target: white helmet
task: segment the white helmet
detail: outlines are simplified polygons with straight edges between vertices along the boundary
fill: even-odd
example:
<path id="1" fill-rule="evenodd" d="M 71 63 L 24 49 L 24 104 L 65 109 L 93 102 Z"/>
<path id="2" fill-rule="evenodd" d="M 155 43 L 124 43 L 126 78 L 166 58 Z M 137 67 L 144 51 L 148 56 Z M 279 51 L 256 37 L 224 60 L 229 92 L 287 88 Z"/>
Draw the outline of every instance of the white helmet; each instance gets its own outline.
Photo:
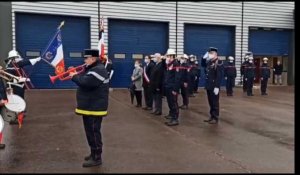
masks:
<path id="1" fill-rule="evenodd" d="M 227 58 L 230 60 L 234 60 L 234 57 L 230 56 Z"/>
<path id="2" fill-rule="evenodd" d="M 8 54 L 8 59 L 13 58 L 19 58 L 20 57 L 19 53 L 15 50 L 11 50 Z"/>
<path id="3" fill-rule="evenodd" d="M 268 61 L 268 59 L 269 58 L 265 57 L 264 56 L 263 61 Z"/>
<path id="4" fill-rule="evenodd" d="M 166 55 L 176 55 L 176 53 L 175 53 L 174 49 L 168 49 Z"/>
<path id="5" fill-rule="evenodd" d="M 183 58 L 186 59 L 188 59 L 189 58 L 187 54 L 183 54 Z"/>

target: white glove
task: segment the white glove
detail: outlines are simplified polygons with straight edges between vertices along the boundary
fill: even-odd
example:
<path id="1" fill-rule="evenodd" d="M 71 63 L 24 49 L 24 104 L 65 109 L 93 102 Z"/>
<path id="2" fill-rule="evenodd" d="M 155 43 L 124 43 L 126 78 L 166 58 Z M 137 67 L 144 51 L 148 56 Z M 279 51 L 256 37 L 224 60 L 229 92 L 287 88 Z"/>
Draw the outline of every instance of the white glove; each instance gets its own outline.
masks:
<path id="1" fill-rule="evenodd" d="M 227 80 L 227 77 L 225 77 L 225 80 Z"/>
<path id="2" fill-rule="evenodd" d="M 275 69 L 272 70 L 275 71 Z"/>
<path id="3" fill-rule="evenodd" d="M 214 94 L 217 95 L 219 94 L 219 88 L 214 88 Z"/>
<path id="4" fill-rule="evenodd" d="M 25 82 L 26 80 L 26 78 L 22 77 L 18 79 L 18 82 Z"/>
<path id="5" fill-rule="evenodd" d="M 29 59 L 29 61 L 30 61 L 32 65 L 34 65 L 39 61 L 41 60 L 41 57 L 39 57 L 35 59 Z"/>

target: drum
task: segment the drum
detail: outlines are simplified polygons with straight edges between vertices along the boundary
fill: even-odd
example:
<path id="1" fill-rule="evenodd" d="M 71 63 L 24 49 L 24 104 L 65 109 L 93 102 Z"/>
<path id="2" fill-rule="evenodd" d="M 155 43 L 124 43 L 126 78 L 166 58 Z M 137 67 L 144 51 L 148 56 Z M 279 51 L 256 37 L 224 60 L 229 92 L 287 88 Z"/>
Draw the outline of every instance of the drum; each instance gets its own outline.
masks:
<path id="1" fill-rule="evenodd" d="M 0 133 L 2 133 L 4 126 L 4 121 L 1 115 L 0 116 Z"/>
<path id="2" fill-rule="evenodd" d="M 26 103 L 25 102 L 20 96 L 13 94 L 7 94 L 8 101 L 9 102 L 5 104 L 5 108 L 4 106 L 1 111 L 1 115 L 2 115 L 4 120 L 8 122 L 17 120 L 17 117 L 19 113 L 24 111 L 26 107 Z"/>

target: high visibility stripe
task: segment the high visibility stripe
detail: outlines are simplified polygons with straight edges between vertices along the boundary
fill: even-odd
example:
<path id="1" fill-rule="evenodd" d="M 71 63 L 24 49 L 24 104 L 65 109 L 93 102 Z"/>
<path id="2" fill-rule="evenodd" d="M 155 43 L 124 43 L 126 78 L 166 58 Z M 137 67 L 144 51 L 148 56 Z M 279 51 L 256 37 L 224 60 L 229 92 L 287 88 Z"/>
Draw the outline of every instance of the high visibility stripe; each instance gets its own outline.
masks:
<path id="1" fill-rule="evenodd" d="M 90 71 L 90 72 L 87 73 L 87 75 L 91 75 L 90 74 L 94 76 L 101 81 L 104 81 L 105 79 L 105 78 L 98 74 L 98 73 Z"/>
<path id="2" fill-rule="evenodd" d="M 87 115 L 102 116 L 107 115 L 107 111 L 92 111 L 77 109 L 76 107 L 75 111 L 76 113 L 86 115 Z"/>

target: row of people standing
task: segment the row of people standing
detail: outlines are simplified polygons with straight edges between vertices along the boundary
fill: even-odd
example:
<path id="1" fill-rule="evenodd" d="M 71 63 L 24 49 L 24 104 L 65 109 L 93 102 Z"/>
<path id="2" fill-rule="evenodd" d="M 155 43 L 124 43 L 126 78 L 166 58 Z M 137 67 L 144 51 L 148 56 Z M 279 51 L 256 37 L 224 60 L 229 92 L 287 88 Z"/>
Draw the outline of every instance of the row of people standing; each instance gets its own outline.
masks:
<path id="1" fill-rule="evenodd" d="M 200 76 L 200 69 L 197 62 L 196 57 L 192 55 L 190 56 L 185 55 L 175 58 L 175 51 L 169 48 L 165 56 L 161 56 L 159 53 L 149 56 L 145 56 L 145 64 L 143 69 L 139 61 L 135 61 L 135 68 L 132 75 L 131 79 L 134 85 L 136 100 L 137 98 L 137 107 L 142 107 L 142 91 L 144 90 L 145 107 L 142 109 L 148 110 L 152 110 L 152 114 L 157 115 L 162 115 L 162 98 L 166 96 L 169 108 L 169 113 L 166 117 L 169 121 L 165 123 L 170 126 L 178 125 L 179 108 L 188 109 L 188 98 L 193 95 L 194 92 L 197 92 Z M 183 104 L 179 107 L 177 99 L 179 94 L 181 94 L 183 98 Z"/>

